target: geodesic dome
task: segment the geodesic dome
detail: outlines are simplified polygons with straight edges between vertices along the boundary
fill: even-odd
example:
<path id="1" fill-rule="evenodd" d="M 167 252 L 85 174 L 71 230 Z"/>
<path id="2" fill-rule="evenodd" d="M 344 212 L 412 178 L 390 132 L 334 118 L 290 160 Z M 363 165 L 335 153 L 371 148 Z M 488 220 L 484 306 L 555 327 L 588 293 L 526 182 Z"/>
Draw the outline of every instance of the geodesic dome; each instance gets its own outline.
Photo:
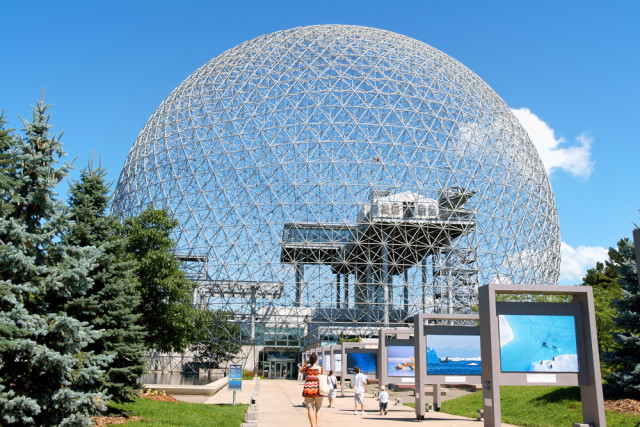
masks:
<path id="1" fill-rule="evenodd" d="M 496 281 L 533 284 L 556 284 L 558 276 L 560 243 L 556 207 L 545 169 L 526 133 L 507 106 L 483 80 L 449 56 L 417 40 L 383 30 L 345 25 L 320 25 L 275 32 L 244 43 L 216 57 L 189 76 L 162 103 L 143 128 L 127 158 L 116 189 L 113 211 L 122 216 L 136 216 L 149 205 L 168 209 L 179 221 L 177 255 L 200 284 L 197 297 L 199 305 L 233 311 L 240 322 L 251 322 L 252 336 L 263 334 L 264 343 L 281 327 L 304 335 L 311 327 L 351 328 L 349 334 L 366 334 L 365 328 L 404 322 L 418 312 L 463 312 L 475 303 L 476 286 Z"/>

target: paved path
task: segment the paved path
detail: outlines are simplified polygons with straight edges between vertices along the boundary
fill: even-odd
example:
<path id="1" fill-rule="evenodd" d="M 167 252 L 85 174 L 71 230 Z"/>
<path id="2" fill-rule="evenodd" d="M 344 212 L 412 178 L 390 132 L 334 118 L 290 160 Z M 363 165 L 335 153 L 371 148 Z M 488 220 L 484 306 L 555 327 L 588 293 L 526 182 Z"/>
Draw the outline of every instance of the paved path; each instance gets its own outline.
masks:
<path id="1" fill-rule="evenodd" d="M 260 380 L 259 394 L 257 398 L 258 410 L 258 427 L 277 427 L 300 426 L 305 427 L 309 425 L 306 408 L 302 407 L 302 384 L 292 380 L 267 380 Z M 347 390 L 345 397 L 338 397 L 334 400 L 335 408 L 328 408 L 328 398 L 324 399 L 321 418 L 320 427 L 344 427 L 373 426 L 388 427 L 405 426 L 409 423 L 416 423 L 414 408 L 404 406 L 395 406 L 392 400 L 389 404 L 387 416 L 379 416 L 377 401 L 369 393 L 365 399 L 365 415 L 354 415 L 353 394 L 352 390 Z M 427 427 L 481 427 L 483 423 L 470 419 L 439 412 L 428 412 L 425 419 Z M 243 381 L 243 390 L 236 394 L 236 403 L 249 403 L 255 387 L 255 382 Z M 224 388 L 215 395 L 206 400 L 207 404 L 232 403 L 233 393 Z M 511 426 L 503 423 L 505 427 Z"/>

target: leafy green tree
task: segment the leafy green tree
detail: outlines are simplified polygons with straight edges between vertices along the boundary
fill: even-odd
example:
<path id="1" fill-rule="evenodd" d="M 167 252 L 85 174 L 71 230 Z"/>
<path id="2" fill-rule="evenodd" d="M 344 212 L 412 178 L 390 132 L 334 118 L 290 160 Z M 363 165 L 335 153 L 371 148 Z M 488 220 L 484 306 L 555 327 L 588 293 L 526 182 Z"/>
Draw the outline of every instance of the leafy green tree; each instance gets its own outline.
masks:
<path id="1" fill-rule="evenodd" d="M 615 301 L 618 312 L 614 322 L 619 329 L 613 335 L 614 347 L 612 351 L 605 353 L 603 358 L 614 370 L 606 376 L 604 389 L 607 394 L 615 396 L 625 396 L 640 399 L 640 292 L 637 274 L 637 269 L 633 244 L 628 238 L 618 241 L 618 247 L 613 260 L 618 269 L 619 275 L 618 282 L 622 289 L 622 297 Z"/>
<path id="2" fill-rule="evenodd" d="M 149 207 L 137 217 L 128 218 L 124 222 L 123 232 L 126 237 L 126 250 L 136 261 L 137 290 L 142 300 L 140 307 L 141 323 L 147 332 L 145 340 L 147 347 L 163 352 L 180 351 L 195 342 L 194 322 L 198 311 L 191 305 L 196 284 L 186 278 L 185 273 L 179 269 L 180 265 L 174 254 L 175 244 L 171 237 L 171 233 L 178 223 L 164 210 L 157 210 Z"/>
<path id="3" fill-rule="evenodd" d="M 2 207 L 0 218 L 0 367 L 0 425 L 92 425 L 91 416 L 105 408 L 106 395 L 100 391 L 101 366 L 108 362 L 108 357 L 87 352 L 87 346 L 100 337 L 99 331 L 65 313 L 66 302 L 88 292 L 92 284 L 88 276 L 98 252 L 97 248 L 68 245 L 62 238 L 70 226 L 70 222 L 62 204 L 55 200 L 54 188 L 67 174 L 69 164 L 58 165 L 59 159 L 65 155 L 58 138 L 50 135 L 48 107 L 40 100 L 34 109 L 32 122 L 24 122 L 24 135 L 10 135 L 9 145 L 5 133 L 0 148 L 4 178 L 0 183 L 0 196 Z"/>
<path id="4" fill-rule="evenodd" d="M 118 402 L 129 401 L 136 396 L 141 387 L 139 379 L 144 372 L 145 362 L 143 357 L 145 349 L 143 328 L 139 324 L 140 316 L 137 312 L 140 304 L 140 299 L 135 288 L 134 263 L 125 250 L 126 241 L 119 233 L 120 224 L 115 218 L 107 214 L 109 200 L 109 187 L 105 181 L 106 171 L 100 167 L 96 169 L 91 166 L 81 171 L 80 179 L 72 183 L 69 200 L 70 215 L 74 224 L 64 238 L 67 243 L 82 247 L 97 247 L 102 250 L 96 261 L 97 266 L 91 273 L 93 287 L 86 294 L 72 300 L 67 305 L 68 312 L 80 320 L 88 322 L 103 331 L 102 337 L 87 347 L 96 353 L 110 355 L 114 358 L 108 365 L 104 379 L 104 384 L 110 397 Z"/>
<path id="5" fill-rule="evenodd" d="M 612 335 L 617 329 L 615 322 L 617 311 L 614 301 L 622 297 L 622 291 L 617 281 L 619 277 L 618 269 L 612 260 L 617 258 L 619 255 L 615 249 L 610 248 L 609 253 L 609 259 L 603 263 L 598 262 L 595 268 L 587 270 L 587 273 L 583 279 L 583 285 L 593 286 L 596 325 L 598 338 L 598 345 L 600 354 L 612 350 L 614 343 Z"/>

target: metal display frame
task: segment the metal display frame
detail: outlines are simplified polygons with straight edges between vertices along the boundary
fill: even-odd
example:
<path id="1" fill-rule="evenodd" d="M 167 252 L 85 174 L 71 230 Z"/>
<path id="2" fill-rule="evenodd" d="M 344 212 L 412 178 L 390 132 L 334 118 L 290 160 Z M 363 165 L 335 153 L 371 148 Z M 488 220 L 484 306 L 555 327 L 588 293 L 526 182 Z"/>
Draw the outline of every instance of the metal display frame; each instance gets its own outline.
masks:
<path id="1" fill-rule="evenodd" d="M 441 403 L 441 384 L 481 384 L 481 375 L 427 375 L 427 335 L 480 335 L 480 328 L 476 326 L 466 326 L 460 323 L 465 322 L 479 322 L 479 316 L 475 314 L 460 314 L 456 315 L 436 314 L 428 314 L 424 313 L 414 316 L 414 338 L 416 366 L 416 379 L 415 406 L 416 416 L 418 420 L 424 419 L 426 402 L 425 387 L 429 384 L 433 385 L 433 408 L 439 411 Z M 451 324 L 425 324 L 425 321 L 443 321 L 456 322 Z"/>
<path id="2" fill-rule="evenodd" d="M 341 397 L 345 397 L 345 388 L 346 380 L 352 381 L 355 375 L 347 373 L 347 354 L 352 353 L 368 353 L 377 354 L 379 350 L 377 347 L 377 343 L 341 343 L 341 350 L 342 365 L 341 369 L 342 373 L 341 380 Z M 375 378 L 377 381 L 380 369 L 377 365 Z M 368 382 L 369 378 L 367 378 Z"/>
<path id="3" fill-rule="evenodd" d="M 328 376 L 329 370 L 333 370 L 336 377 L 338 376 L 335 369 L 336 365 L 335 360 L 335 354 L 341 354 L 341 346 L 337 345 L 323 346 L 323 361 L 327 360 L 327 356 L 329 356 L 329 360 L 330 362 L 328 366 L 323 366 Z"/>
<path id="4" fill-rule="evenodd" d="M 330 346 L 331 350 L 331 360 L 332 368 L 336 377 L 340 377 L 341 380 L 342 378 L 342 356 L 341 345 L 332 345 Z M 338 364 L 336 360 L 336 355 L 340 355 L 341 359 L 340 360 L 340 372 L 336 371 Z"/>
<path id="5" fill-rule="evenodd" d="M 379 336 L 379 342 L 378 347 L 379 351 L 378 356 L 378 366 L 379 370 L 378 377 L 381 385 L 405 385 L 412 383 L 415 387 L 415 369 L 414 372 L 413 381 L 395 381 L 404 378 L 411 378 L 409 377 L 389 377 L 387 371 L 388 347 L 393 346 L 410 346 L 414 347 L 414 329 L 410 328 L 395 328 L 393 329 L 380 329 Z M 392 335 L 396 338 L 387 338 L 388 335 Z"/>
<path id="6" fill-rule="evenodd" d="M 484 425 L 494 427 L 501 426 L 500 386 L 507 385 L 531 386 L 542 385 L 579 386 L 582 404 L 583 423 L 597 427 L 606 426 L 595 318 L 592 287 L 585 286 L 510 285 L 499 284 L 492 284 L 479 287 L 479 300 L 482 370 Z M 499 318 L 500 314 L 559 315 L 571 315 L 575 317 L 576 345 L 578 354 L 579 372 L 552 372 L 548 373 L 514 372 L 501 372 Z M 514 302 L 496 301 L 497 295 L 540 295 L 571 296 L 571 302 Z"/>

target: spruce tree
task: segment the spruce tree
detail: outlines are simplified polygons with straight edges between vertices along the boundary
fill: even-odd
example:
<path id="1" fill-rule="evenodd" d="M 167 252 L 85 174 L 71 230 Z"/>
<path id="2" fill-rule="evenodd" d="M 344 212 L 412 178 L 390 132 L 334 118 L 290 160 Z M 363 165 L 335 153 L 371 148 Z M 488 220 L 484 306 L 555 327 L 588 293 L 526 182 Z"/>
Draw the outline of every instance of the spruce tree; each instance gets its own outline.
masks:
<path id="1" fill-rule="evenodd" d="M 146 343 L 148 348 L 153 348 L 160 352 L 181 351 L 197 340 L 194 326 L 198 310 L 192 307 L 192 301 L 195 284 L 186 278 L 174 253 L 176 242 L 170 237 L 178 222 L 170 216 L 166 210 L 159 210 L 149 207 L 137 217 L 128 218 L 124 222 L 124 234 L 127 240 L 127 251 L 136 259 L 137 290 L 141 297 L 141 322 L 146 332 Z"/>
<path id="2" fill-rule="evenodd" d="M 41 101 L 35 105 L 32 122 L 24 122 L 24 135 L 9 135 L 10 143 L 1 145 L 2 168 L 6 178 L 0 181 L 0 195 L 2 206 L 0 220 L 0 322 L 2 334 L 0 345 L 0 425 L 92 425 L 91 416 L 104 408 L 106 395 L 98 391 L 102 365 L 109 359 L 86 351 L 87 346 L 101 335 L 97 330 L 67 314 L 64 309 L 69 300 L 85 293 L 92 285 L 87 276 L 99 251 L 94 247 L 79 248 L 66 244 L 62 239 L 70 224 L 63 206 L 55 198 L 54 188 L 67 174 L 70 165 L 58 163 L 64 154 L 58 138 L 50 135 L 48 107 Z"/>
<path id="3" fill-rule="evenodd" d="M 640 292 L 637 275 L 637 268 L 633 243 L 626 238 L 619 241 L 614 261 L 617 267 L 620 276 L 618 282 L 622 289 L 622 297 L 614 302 L 618 311 L 615 321 L 619 330 L 613 334 L 614 350 L 603 354 L 604 361 L 610 365 L 613 371 L 606 376 L 604 389 L 607 394 L 613 396 L 625 396 L 640 399 L 640 315 Z"/>
<path id="4" fill-rule="evenodd" d="M 87 347 L 96 353 L 112 355 L 113 359 L 108 365 L 104 379 L 104 383 L 111 398 L 119 402 L 132 400 L 140 389 L 139 377 L 144 373 L 145 362 L 143 358 L 145 349 L 143 328 L 139 324 L 138 309 L 141 302 L 135 289 L 134 262 L 125 252 L 125 239 L 120 236 L 118 220 L 106 213 L 109 203 L 109 187 L 105 181 L 106 171 L 100 167 L 94 169 L 92 164 L 81 171 L 80 180 L 72 183 L 69 201 L 70 214 L 74 223 L 64 239 L 70 244 L 82 247 L 98 247 L 103 250 L 96 261 L 97 266 L 91 273 L 94 287 L 86 294 L 67 303 L 69 313 L 103 331 L 102 337 Z"/>

